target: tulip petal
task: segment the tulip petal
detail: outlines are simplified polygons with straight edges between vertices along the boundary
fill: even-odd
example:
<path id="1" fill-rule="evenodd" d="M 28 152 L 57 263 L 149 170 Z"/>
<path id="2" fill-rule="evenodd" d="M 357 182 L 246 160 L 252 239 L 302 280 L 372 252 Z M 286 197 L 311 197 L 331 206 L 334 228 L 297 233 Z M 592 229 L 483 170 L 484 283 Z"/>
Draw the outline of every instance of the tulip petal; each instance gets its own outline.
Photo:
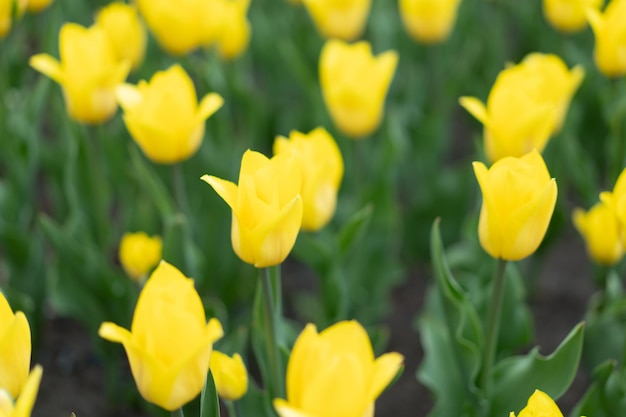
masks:
<path id="1" fill-rule="evenodd" d="M 369 390 L 369 396 L 373 401 L 382 393 L 397 374 L 403 363 L 404 358 L 401 354 L 394 352 L 388 353 L 382 355 L 375 360 L 373 374 L 370 379 L 371 383 Z"/>
<path id="2" fill-rule="evenodd" d="M 25 417 L 30 416 L 37 396 L 43 372 L 43 368 L 39 365 L 36 365 L 31 371 L 19 397 L 15 404 L 15 407 L 10 416 Z"/>
<path id="3" fill-rule="evenodd" d="M 489 182 L 489 174 L 485 165 L 479 162 L 474 162 L 473 165 L 474 172 L 482 192 L 483 201 L 480 213 L 479 222 L 479 239 L 483 248 L 494 258 L 500 258 L 502 253 L 503 238 L 502 231 L 501 220 L 499 217 L 499 212 L 493 196 Z"/>
<path id="4" fill-rule="evenodd" d="M 51 56 L 47 54 L 38 54 L 31 57 L 29 61 L 29 65 L 36 70 L 47 76 L 55 81 L 60 84 L 64 84 L 65 79 L 64 74 L 59 61 Z"/>
<path id="5" fill-rule="evenodd" d="M 0 326 L 4 326 L 8 323 L 13 320 L 14 316 L 13 310 L 11 308 L 7 300 L 4 295 L 0 291 Z"/>
<path id="6" fill-rule="evenodd" d="M 201 177 L 201 179 L 211 186 L 220 197 L 229 205 L 232 210 L 236 210 L 238 202 L 238 186 L 232 182 L 213 176 L 212 176 L 206 174 Z"/>
<path id="7" fill-rule="evenodd" d="M 469 112 L 473 116 L 484 125 L 487 125 L 489 121 L 489 118 L 487 110 L 483 102 L 474 97 L 463 96 L 459 100 L 459 104 Z"/>
<path id="8" fill-rule="evenodd" d="M 287 396 L 295 406 L 301 406 L 302 399 L 310 373 L 307 370 L 312 361 L 310 359 L 314 357 L 319 345 L 319 336 L 316 328 L 314 324 L 308 323 L 298 337 L 293 347 L 289 358 L 287 371 L 286 382 Z"/>
<path id="9" fill-rule="evenodd" d="M 273 405 L 275 410 L 280 417 L 317 417 L 316 415 L 312 415 L 304 412 L 293 407 L 286 401 L 282 399 L 273 399 Z"/>
<path id="10" fill-rule="evenodd" d="M 240 170 L 239 181 L 240 183 L 243 176 L 249 176 L 253 175 L 261 169 L 269 165 L 270 161 L 266 156 L 259 152 L 254 151 L 247 149 L 242 158 Z"/>
<path id="11" fill-rule="evenodd" d="M 139 105 L 143 102 L 143 96 L 138 88 L 130 84 L 125 83 L 118 86 L 115 91 L 115 95 L 118 102 L 122 108 L 126 113 L 130 113 Z"/>
<path id="12" fill-rule="evenodd" d="M 2 322 L 1 325 L 8 325 L 0 336 L 0 386 L 8 391 L 14 399 L 18 397 L 28 377 L 31 355 L 31 336 L 29 324 L 24 314 L 19 310 L 9 322 Z"/>
<path id="13" fill-rule="evenodd" d="M 104 339 L 113 342 L 120 343 L 124 343 L 130 340 L 131 334 L 128 330 L 111 322 L 103 322 L 98 331 L 98 335 Z"/>
<path id="14" fill-rule="evenodd" d="M 217 93 L 210 93 L 205 95 L 199 104 L 198 113 L 198 120 L 203 122 L 207 119 L 218 110 L 221 108 L 224 102 L 223 98 Z"/>
<path id="15" fill-rule="evenodd" d="M 593 31 L 597 35 L 601 31 L 605 25 L 604 19 L 601 13 L 597 10 L 589 7 L 585 11 L 586 16 L 589 23 Z"/>
<path id="16" fill-rule="evenodd" d="M 346 355 L 348 354 L 356 356 L 361 363 L 369 363 L 374 361 L 374 354 L 368 334 L 361 324 L 354 320 L 338 322 L 337 323 L 321 332 L 320 336 L 323 341 L 334 347 L 334 353 L 341 355 Z"/>

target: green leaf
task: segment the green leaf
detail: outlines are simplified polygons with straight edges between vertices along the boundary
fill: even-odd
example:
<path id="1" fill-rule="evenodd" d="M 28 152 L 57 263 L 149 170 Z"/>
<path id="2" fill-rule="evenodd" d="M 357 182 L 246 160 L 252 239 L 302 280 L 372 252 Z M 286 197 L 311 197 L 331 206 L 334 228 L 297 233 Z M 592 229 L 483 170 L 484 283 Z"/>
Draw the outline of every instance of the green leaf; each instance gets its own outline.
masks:
<path id="1" fill-rule="evenodd" d="M 170 194 L 157 175 L 149 167 L 139 152 L 136 146 L 132 146 L 130 151 L 132 163 L 138 183 L 145 189 L 159 210 L 163 219 L 166 219 L 175 213 L 175 205 Z"/>
<path id="2" fill-rule="evenodd" d="M 367 204 L 353 215 L 352 216 L 339 232 L 338 239 L 338 245 L 341 255 L 345 255 L 353 245 L 363 234 L 369 225 L 372 217 L 373 208 L 371 204 Z"/>
<path id="3" fill-rule="evenodd" d="M 543 391 L 556 400 L 568 389 L 576 374 L 581 355 L 584 331 L 584 324 L 580 323 L 573 329 L 552 354 L 546 357 L 539 354 L 537 346 L 526 355 L 506 358 L 499 362 L 494 369 L 494 389 L 489 416 L 494 417 L 505 415 L 511 411 L 523 409 L 530 395 L 537 389 Z"/>
<path id="4" fill-rule="evenodd" d="M 571 415 L 576 416 L 584 415 L 598 417 L 613 417 L 626 415 L 626 379 L 623 370 L 616 369 L 617 362 L 611 359 L 606 361 L 594 369 L 593 382 L 584 396 L 574 408 Z"/>
<path id="5" fill-rule="evenodd" d="M 201 393 L 200 406 L 200 417 L 220 417 L 220 412 L 219 401 L 217 392 L 214 380 L 212 374 L 211 370 L 209 370 L 206 380 L 205 384 Z"/>

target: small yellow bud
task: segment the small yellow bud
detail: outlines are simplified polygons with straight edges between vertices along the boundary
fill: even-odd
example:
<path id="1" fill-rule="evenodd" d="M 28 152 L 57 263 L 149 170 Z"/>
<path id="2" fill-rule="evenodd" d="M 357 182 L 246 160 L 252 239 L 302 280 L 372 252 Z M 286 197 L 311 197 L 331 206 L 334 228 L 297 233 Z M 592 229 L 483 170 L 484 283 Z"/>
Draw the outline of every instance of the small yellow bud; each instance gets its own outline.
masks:
<path id="1" fill-rule="evenodd" d="M 210 368 L 213 375 L 218 394 L 222 398 L 227 400 L 236 401 L 246 394 L 248 386 L 248 376 L 246 368 L 240 355 L 235 353 L 232 358 L 221 352 L 214 350 L 211 355 Z"/>
<path id="2" fill-rule="evenodd" d="M 117 2 L 113 2 L 101 10 L 96 17 L 96 24 L 102 27 L 109 37 L 119 60 L 129 60 L 133 69 L 137 69 L 141 64 L 143 60 L 145 52 L 147 39 L 146 31 L 138 15 L 138 12 L 135 6 Z"/>
<path id="3" fill-rule="evenodd" d="M 454 27 L 458 10 L 461 0 L 399 0 L 399 10 L 404 26 L 412 38 L 421 43 L 432 44 L 444 41 L 449 37 Z"/>
<path id="4" fill-rule="evenodd" d="M 124 234 L 121 240 L 119 250 L 119 259 L 125 271 L 129 277 L 136 281 L 142 279 L 152 268 L 158 264 L 162 257 L 162 239 L 158 236 L 149 237 L 145 232 L 138 232 L 136 233 L 128 233 Z"/>

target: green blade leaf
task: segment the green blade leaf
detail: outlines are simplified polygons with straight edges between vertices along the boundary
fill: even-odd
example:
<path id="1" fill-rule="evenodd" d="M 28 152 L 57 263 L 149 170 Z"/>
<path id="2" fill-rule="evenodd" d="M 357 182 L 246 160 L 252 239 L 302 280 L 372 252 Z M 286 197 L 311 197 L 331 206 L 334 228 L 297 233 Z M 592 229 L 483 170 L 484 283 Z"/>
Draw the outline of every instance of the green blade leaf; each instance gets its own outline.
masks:
<path id="1" fill-rule="evenodd" d="M 219 401 L 217 392 L 214 380 L 212 374 L 211 370 L 209 370 L 206 380 L 205 384 L 201 393 L 200 412 L 200 417 L 220 417 L 220 412 Z"/>

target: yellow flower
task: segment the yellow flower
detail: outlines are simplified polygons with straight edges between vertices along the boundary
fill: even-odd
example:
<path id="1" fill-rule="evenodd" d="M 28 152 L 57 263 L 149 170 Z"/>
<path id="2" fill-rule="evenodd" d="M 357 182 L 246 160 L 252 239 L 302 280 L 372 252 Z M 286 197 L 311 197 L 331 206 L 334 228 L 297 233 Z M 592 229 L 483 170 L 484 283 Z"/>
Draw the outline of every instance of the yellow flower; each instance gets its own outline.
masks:
<path id="1" fill-rule="evenodd" d="M 529 398 L 526 406 L 518 415 L 518 417 L 533 417 L 537 416 L 546 417 L 563 417 L 562 413 L 554 401 L 545 393 L 539 390 L 536 390 Z M 510 412 L 510 417 L 515 417 L 514 412 Z"/>
<path id="2" fill-rule="evenodd" d="M 42 11 L 48 7 L 53 1 L 54 0 L 28 0 L 27 5 L 27 11 L 31 13 L 37 13 Z"/>
<path id="3" fill-rule="evenodd" d="M 124 121 L 132 137 L 147 157 L 155 162 L 165 164 L 173 164 L 189 158 L 197 151 L 203 140 L 206 119 L 219 109 L 223 103 L 222 97 L 215 93 L 206 94 L 198 105 L 194 84 L 180 65 L 174 65 L 167 70 L 158 72 L 151 78 L 150 82 L 142 81 L 136 86 L 125 84 L 117 89 L 117 98 L 124 111 Z"/>
<path id="4" fill-rule="evenodd" d="M 21 16 L 27 8 L 28 4 L 28 0 L 0 0 L 0 39 L 4 38 L 8 33 L 11 29 L 14 4 L 16 8 L 16 12 L 17 16 Z"/>
<path id="5" fill-rule="evenodd" d="M 229 60 L 235 59 L 245 51 L 250 41 L 251 27 L 246 15 L 250 4 L 250 0 L 218 0 L 222 2 L 221 13 L 221 18 L 222 22 L 216 42 L 219 55 L 223 58 Z"/>
<path id="6" fill-rule="evenodd" d="M 17 398 L 28 378 L 31 356 L 31 336 L 29 324 L 25 315 L 20 311 L 14 313 L 3 294 L 0 291 L 0 389 L 6 390 L 12 398 Z"/>
<path id="7" fill-rule="evenodd" d="M 621 76 L 626 74 L 626 24 L 624 24 L 626 17 L 626 0 L 612 0 L 607 6 L 602 15 L 598 10 L 591 8 L 587 9 L 587 17 L 594 33 L 595 39 L 595 44 L 594 57 L 597 66 L 603 74 L 609 77 L 614 77 Z"/>
<path id="8" fill-rule="evenodd" d="M 170 411 L 180 408 L 198 395 L 203 388 L 208 372 L 213 343 L 224 335 L 219 320 L 213 318 L 207 323 L 204 309 L 199 295 L 195 289 L 193 280 L 187 278 L 175 267 L 162 261 L 150 277 L 139 296 L 134 314 L 130 332 L 125 329 L 110 322 L 102 323 L 98 333 L 102 338 L 114 342 L 122 343 L 127 353 L 132 373 L 140 393 L 148 401 Z"/>
<path id="9" fill-rule="evenodd" d="M 375 359 L 370 340 L 364 328 L 357 321 L 342 321 L 331 326 L 318 334 L 314 324 L 308 324 L 296 340 L 288 362 L 286 381 L 287 389 L 287 399 L 274 399 L 274 407 L 280 417 L 306 416 L 311 417 L 370 417 L 374 415 L 374 401 L 389 384 L 402 366 L 403 356 L 397 353 L 387 353 Z"/>
<path id="10" fill-rule="evenodd" d="M 233 401 L 238 400 L 246 394 L 248 385 L 248 376 L 246 368 L 240 355 L 236 353 L 232 358 L 225 354 L 214 350 L 211 355 L 210 366 L 218 393 L 221 398 Z"/>
<path id="11" fill-rule="evenodd" d="M 578 88 L 584 76 L 584 70 L 579 65 L 570 70 L 557 55 L 533 53 L 527 56 L 520 64 L 511 66 L 500 72 L 490 92 L 486 106 L 479 100 L 473 97 L 461 97 L 459 101 L 464 108 L 484 125 L 485 152 L 491 163 L 508 156 L 519 157 L 535 149 L 542 152 L 551 136 L 561 128 L 573 95 Z"/>
<path id="12" fill-rule="evenodd" d="M 129 60 L 133 69 L 137 69 L 143 61 L 147 40 L 146 31 L 139 17 L 135 6 L 119 2 L 113 2 L 101 10 L 96 17 L 96 24 L 102 27 L 110 38 L 112 44 L 118 60 Z"/>
<path id="13" fill-rule="evenodd" d="M 150 30 L 154 35 L 161 48 L 171 54 L 182 55 L 189 53 L 201 45 L 206 23 L 206 16 L 202 11 L 208 0 L 137 0 L 137 5 Z"/>
<path id="14" fill-rule="evenodd" d="M 61 62 L 46 54 L 39 54 L 31 57 L 30 62 L 31 66 L 60 84 L 62 88 L 67 110 L 71 118 L 86 124 L 94 124 L 106 121 L 115 114 L 117 107 L 115 99 L 115 88 L 124 81 L 130 69 L 130 63 L 126 61 L 119 61 L 107 34 L 102 28 L 96 25 L 88 28 L 72 23 L 65 23 L 61 29 L 59 43 Z"/>
<path id="15" fill-rule="evenodd" d="M 310 15 L 319 33 L 326 38 L 335 38 L 347 41 L 353 41 L 360 37 L 364 29 L 371 6 L 371 0 L 301 0 Z"/>
<path id="16" fill-rule="evenodd" d="M 356 139 L 372 133 L 378 128 L 382 120 L 385 98 L 396 68 L 398 60 L 398 54 L 394 51 L 388 51 L 374 57 L 369 43 L 364 41 L 350 45 L 338 40 L 329 40 L 323 47 L 320 58 L 320 83 L 325 104 L 335 125 L 345 134 Z"/>
<path id="17" fill-rule="evenodd" d="M 151 237 L 143 232 L 127 233 L 122 237 L 119 249 L 119 259 L 124 269 L 128 276 L 137 281 L 144 277 L 154 266 L 158 264 L 162 257 L 162 239 L 158 236 Z"/>
<path id="18" fill-rule="evenodd" d="M 551 178 L 541 155 L 535 150 L 519 158 L 506 157 L 493 164 L 489 170 L 480 162 L 473 162 L 474 171 L 482 192 L 483 199 L 478 228 L 480 242 L 484 250 L 492 257 L 515 261 L 520 260 L 534 253 L 545 235 L 555 206 L 557 195 L 556 181 Z"/>
<path id="19" fill-rule="evenodd" d="M 456 20 L 458 8 L 460 4 L 461 0 L 399 0 L 399 10 L 404 26 L 413 39 L 419 42 L 430 44 L 441 42 L 447 39 L 452 31 Z"/>
<path id="20" fill-rule="evenodd" d="M 622 240 L 622 244 L 626 247 L 626 169 L 624 169 L 618 178 L 612 192 L 604 192 L 600 193 L 600 200 L 608 207 L 609 207 L 617 218 L 620 228 L 620 235 Z"/>
<path id="21" fill-rule="evenodd" d="M 611 265 L 620 261 L 624 253 L 623 246 L 621 240 L 621 230 L 616 216 L 612 209 L 603 203 L 597 203 L 587 212 L 579 208 L 574 210 L 573 215 L 573 221 L 576 228 L 585 240 L 588 254 L 595 261 L 601 264 Z"/>
<path id="22" fill-rule="evenodd" d="M 590 8 L 598 10 L 602 7 L 604 0 L 543 0 L 543 13 L 547 21 L 555 28 L 563 32 L 570 33 L 576 32 L 582 30 L 587 26 L 586 9 Z"/>
<path id="23" fill-rule="evenodd" d="M 15 402 L 6 391 L 0 389 L 0 417 L 30 417 L 38 391 L 43 372 L 43 368 L 39 365 L 36 365 L 28 376 L 22 391 L 20 395 Z"/>
<path id="24" fill-rule="evenodd" d="M 316 231 L 324 227 L 331 219 L 335 211 L 338 190 L 342 179 L 344 170 L 343 161 L 339 148 L 330 134 L 323 127 L 319 127 L 307 134 L 296 131 L 291 131 L 289 139 L 279 135 L 274 142 L 274 153 L 279 154 L 285 152 L 291 152 L 296 158 L 301 169 L 303 210 L 302 229 L 309 231 Z"/>
<path id="25" fill-rule="evenodd" d="M 303 204 L 300 196 L 301 184 L 300 169 L 296 159 L 288 153 L 277 155 L 270 159 L 260 153 L 248 150 L 244 153 L 241 164 L 238 184 L 208 175 L 202 177 L 232 209 L 232 219 L 231 238 L 234 251 L 243 261 L 259 268 L 281 264 L 288 255 L 295 243 L 302 221 Z"/>

